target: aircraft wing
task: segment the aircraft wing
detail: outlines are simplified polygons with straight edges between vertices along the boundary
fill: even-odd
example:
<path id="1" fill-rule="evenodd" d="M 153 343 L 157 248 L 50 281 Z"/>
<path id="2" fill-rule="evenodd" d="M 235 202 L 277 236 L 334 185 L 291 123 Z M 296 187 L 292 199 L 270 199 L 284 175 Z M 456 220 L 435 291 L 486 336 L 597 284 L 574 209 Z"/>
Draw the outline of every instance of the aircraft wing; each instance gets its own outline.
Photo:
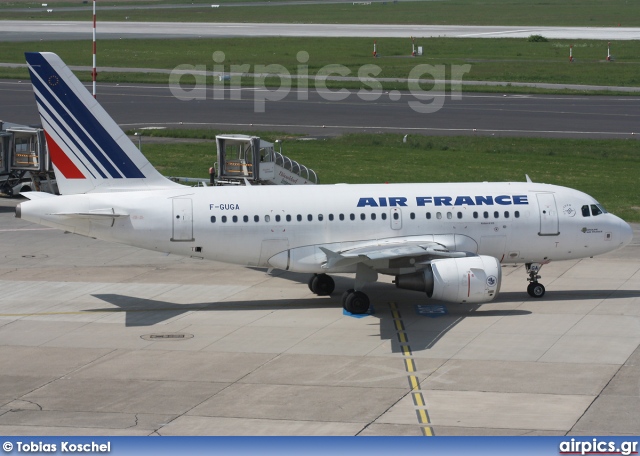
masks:
<path id="1" fill-rule="evenodd" d="M 332 251 L 323 247 L 319 248 L 327 255 L 327 261 L 325 267 L 329 269 L 337 267 L 343 267 L 363 262 L 374 267 L 376 262 L 383 261 L 395 260 L 403 258 L 413 258 L 417 260 L 417 263 L 427 263 L 433 259 L 448 258 L 459 258 L 474 255 L 467 252 L 455 251 L 451 251 L 444 246 L 436 242 L 414 241 L 404 241 L 395 243 L 382 245 L 368 245 L 360 247 L 356 246 L 339 251 Z"/>

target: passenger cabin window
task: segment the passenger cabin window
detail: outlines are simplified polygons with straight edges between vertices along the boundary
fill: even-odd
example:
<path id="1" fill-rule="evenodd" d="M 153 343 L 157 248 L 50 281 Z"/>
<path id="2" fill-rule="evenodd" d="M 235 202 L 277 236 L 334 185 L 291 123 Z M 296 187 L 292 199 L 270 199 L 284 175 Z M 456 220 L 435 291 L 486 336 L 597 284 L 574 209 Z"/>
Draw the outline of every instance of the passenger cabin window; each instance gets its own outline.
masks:
<path id="1" fill-rule="evenodd" d="M 221 219 L 222 223 L 226 223 L 227 221 L 227 216 L 222 216 Z"/>
<path id="2" fill-rule="evenodd" d="M 477 219 L 479 215 L 478 212 L 473 212 L 473 218 L 476 219 Z"/>
<path id="3" fill-rule="evenodd" d="M 515 211 L 514 214 L 515 218 L 519 218 L 520 217 L 520 213 L 519 211 Z"/>
<path id="4" fill-rule="evenodd" d="M 362 213 L 361 212 L 360 217 L 362 221 L 366 220 L 366 214 Z"/>
<path id="5" fill-rule="evenodd" d="M 489 217 L 489 213 L 486 211 L 484 212 L 483 213 L 483 217 L 486 219 L 490 218 Z"/>
<path id="6" fill-rule="evenodd" d="M 215 216 L 211 216 L 211 223 L 215 223 L 216 222 L 216 218 Z"/>
<path id="7" fill-rule="evenodd" d="M 371 220 L 376 220 L 376 215 L 377 214 L 373 213 L 371 215 Z"/>
<path id="8" fill-rule="evenodd" d="M 386 213 L 382 213 L 381 216 L 382 220 L 386 220 L 387 219 L 387 215 Z"/>
<path id="9" fill-rule="evenodd" d="M 509 211 L 505 211 L 504 213 L 504 217 L 507 218 L 509 218 L 510 214 L 509 215 Z"/>
<path id="10" fill-rule="evenodd" d="M 353 221 L 355 220 L 355 214 L 351 213 L 350 216 L 350 220 Z"/>
<path id="11" fill-rule="evenodd" d="M 280 222 L 281 221 L 281 217 L 280 215 L 276 215 L 275 218 L 276 222 Z"/>
<path id="12" fill-rule="evenodd" d="M 244 215 L 243 218 L 243 220 L 245 223 L 249 221 L 249 217 L 246 215 Z"/>
<path id="13" fill-rule="evenodd" d="M 302 215 L 298 214 L 297 217 L 297 221 L 300 222 L 302 221 Z"/>
<path id="14" fill-rule="evenodd" d="M 462 212 L 457 212 L 457 217 L 458 219 L 462 219 L 463 215 Z"/>
<path id="15" fill-rule="evenodd" d="M 319 221 L 323 221 L 323 216 L 322 214 L 318 214 L 318 219 Z"/>
<path id="16" fill-rule="evenodd" d="M 329 214 L 328 219 L 329 217 L 329 221 L 333 221 L 334 220 L 334 216 L 333 214 Z"/>
<path id="17" fill-rule="evenodd" d="M 399 214 L 396 212 L 393 213 L 393 218 L 394 220 L 398 220 L 399 218 Z"/>
<path id="18" fill-rule="evenodd" d="M 426 213 L 426 218 L 429 219 L 431 219 L 431 213 L 429 212 Z"/>
<path id="19" fill-rule="evenodd" d="M 286 220 L 287 222 L 291 222 L 292 218 L 291 215 L 286 215 Z"/>
<path id="20" fill-rule="evenodd" d="M 254 222 L 258 223 L 260 219 L 258 215 L 255 215 L 254 218 Z"/>
<path id="21" fill-rule="evenodd" d="M 344 221 L 345 217 L 344 218 L 344 214 L 339 214 L 339 219 L 340 221 Z"/>
<path id="22" fill-rule="evenodd" d="M 238 219 L 238 217 L 236 216 L 234 216 L 232 217 L 233 223 L 237 223 Z"/>
<path id="23" fill-rule="evenodd" d="M 310 214 L 308 214 L 307 219 L 310 223 L 313 219 L 313 216 Z"/>
<path id="24" fill-rule="evenodd" d="M 438 219 L 442 219 L 442 214 L 439 212 L 436 213 L 436 218 Z"/>
<path id="25" fill-rule="evenodd" d="M 410 215 L 410 219 L 413 220 L 415 219 L 415 213 L 411 212 Z"/>
<path id="26" fill-rule="evenodd" d="M 497 218 L 495 219 L 499 218 L 499 213 L 498 211 L 494 211 L 494 218 Z"/>
<path id="27" fill-rule="evenodd" d="M 270 216 L 268 215 L 267 214 L 264 218 L 265 222 L 270 222 Z"/>

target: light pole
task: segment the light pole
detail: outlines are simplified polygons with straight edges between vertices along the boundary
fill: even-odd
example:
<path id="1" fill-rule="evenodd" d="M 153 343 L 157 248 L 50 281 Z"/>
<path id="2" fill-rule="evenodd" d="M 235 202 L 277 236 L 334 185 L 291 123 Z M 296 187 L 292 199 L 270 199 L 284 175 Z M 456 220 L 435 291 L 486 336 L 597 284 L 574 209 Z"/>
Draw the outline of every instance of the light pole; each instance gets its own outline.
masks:
<path id="1" fill-rule="evenodd" d="M 134 135 L 135 136 L 137 137 L 138 141 L 138 146 L 140 153 L 141 151 L 141 143 L 142 133 L 135 132 Z"/>

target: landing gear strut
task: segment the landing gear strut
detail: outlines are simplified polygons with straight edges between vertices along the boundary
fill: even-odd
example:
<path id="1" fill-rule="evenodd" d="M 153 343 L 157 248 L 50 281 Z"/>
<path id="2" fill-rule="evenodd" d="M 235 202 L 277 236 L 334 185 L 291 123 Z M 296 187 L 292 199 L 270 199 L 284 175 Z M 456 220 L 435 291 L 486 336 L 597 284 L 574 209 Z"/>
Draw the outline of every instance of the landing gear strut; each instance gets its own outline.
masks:
<path id="1" fill-rule="evenodd" d="M 335 285 L 334 281 L 331 277 L 326 274 L 314 274 L 310 279 L 308 283 L 309 289 L 314 293 L 320 296 L 327 296 L 331 294 L 335 289 Z"/>
<path id="2" fill-rule="evenodd" d="M 542 277 L 538 274 L 543 264 L 535 263 L 526 263 L 526 269 L 527 273 L 529 276 L 528 280 L 530 283 L 527 288 L 527 291 L 530 296 L 534 298 L 541 298 L 545 293 L 545 287 L 537 281 Z"/>

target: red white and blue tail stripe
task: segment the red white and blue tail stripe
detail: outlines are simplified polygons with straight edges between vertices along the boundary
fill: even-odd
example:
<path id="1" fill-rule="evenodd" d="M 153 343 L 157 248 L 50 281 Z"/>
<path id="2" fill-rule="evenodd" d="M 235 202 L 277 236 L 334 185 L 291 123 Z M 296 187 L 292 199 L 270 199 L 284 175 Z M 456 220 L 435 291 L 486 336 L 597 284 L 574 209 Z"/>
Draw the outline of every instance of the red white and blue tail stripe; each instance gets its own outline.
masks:
<path id="1" fill-rule="evenodd" d="M 142 190 L 169 188 L 178 185 L 160 175 L 57 55 L 52 53 L 25 53 L 29 69 L 34 92 L 58 186 L 61 194 Z"/>

